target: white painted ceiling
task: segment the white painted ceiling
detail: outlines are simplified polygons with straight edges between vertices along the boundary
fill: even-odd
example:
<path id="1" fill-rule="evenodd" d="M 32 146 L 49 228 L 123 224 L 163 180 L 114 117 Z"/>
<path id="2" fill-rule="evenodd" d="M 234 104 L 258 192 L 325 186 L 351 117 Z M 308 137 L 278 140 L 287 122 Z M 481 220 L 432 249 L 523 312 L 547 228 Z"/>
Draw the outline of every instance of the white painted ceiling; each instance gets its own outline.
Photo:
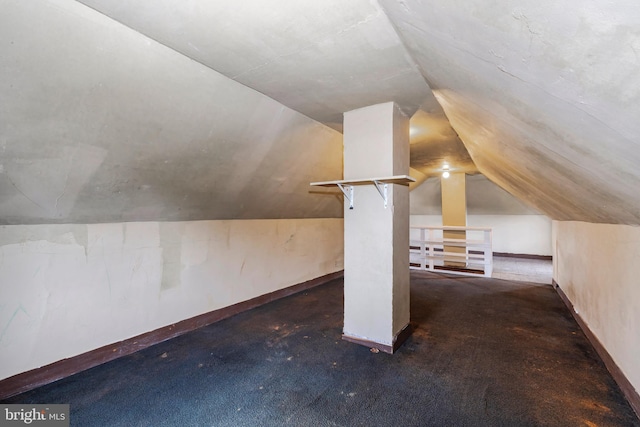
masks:
<path id="1" fill-rule="evenodd" d="M 555 219 L 640 224 L 640 101 L 640 9 L 632 1 L 555 1 L 403 0 L 249 0 L 238 2 L 182 0 L 32 0 L 0 0 L 0 156 L 0 219 L 5 223 L 341 216 L 341 203 L 337 197 L 315 194 L 308 189 L 308 181 L 334 179 L 341 169 L 341 113 L 380 102 L 395 101 L 412 120 L 411 167 L 423 178 L 436 174 L 446 160 L 455 170 L 482 174 L 534 209 Z"/>

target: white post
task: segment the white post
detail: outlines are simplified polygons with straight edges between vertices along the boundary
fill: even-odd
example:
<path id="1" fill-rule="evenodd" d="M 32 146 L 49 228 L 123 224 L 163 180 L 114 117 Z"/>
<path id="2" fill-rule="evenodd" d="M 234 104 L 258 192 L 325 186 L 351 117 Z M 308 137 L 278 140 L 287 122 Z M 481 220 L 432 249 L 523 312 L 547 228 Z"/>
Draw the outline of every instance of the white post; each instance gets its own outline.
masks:
<path id="1" fill-rule="evenodd" d="M 484 231 L 485 255 L 485 277 L 492 277 L 493 262 L 492 245 L 492 231 L 493 230 L 489 229 Z"/>
<path id="2" fill-rule="evenodd" d="M 409 191 L 406 185 L 388 184 L 386 208 L 375 185 L 359 186 L 356 206 L 353 210 L 345 206 L 344 215 L 345 262 L 344 283 L 344 320 L 343 339 L 392 353 L 410 334 L 409 317 L 409 222 Z M 351 180 L 409 174 L 409 120 L 400 111 L 394 103 L 384 103 L 344 113 L 344 180 Z"/>
<path id="3" fill-rule="evenodd" d="M 420 228 L 420 253 L 421 265 L 420 269 L 422 270 L 426 270 L 426 265 L 427 261 L 426 256 L 426 249 L 425 234 L 425 230 L 424 228 Z"/>
<path id="4" fill-rule="evenodd" d="M 434 248 L 434 244 L 433 242 L 435 241 L 434 230 L 433 228 L 429 228 L 429 268 L 430 272 L 435 270 L 434 265 L 434 255 L 435 253 Z"/>

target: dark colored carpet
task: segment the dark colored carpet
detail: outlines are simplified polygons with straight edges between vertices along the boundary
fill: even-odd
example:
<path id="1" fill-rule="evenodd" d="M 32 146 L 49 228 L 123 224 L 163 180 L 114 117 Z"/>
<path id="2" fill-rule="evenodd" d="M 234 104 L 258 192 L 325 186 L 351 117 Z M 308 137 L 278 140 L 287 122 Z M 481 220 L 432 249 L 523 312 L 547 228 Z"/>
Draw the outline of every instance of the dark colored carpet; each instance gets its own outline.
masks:
<path id="1" fill-rule="evenodd" d="M 3 403 L 70 403 L 72 426 L 370 426 L 640 426 L 640 422 L 554 290 L 549 286 L 479 278 L 460 278 L 420 272 L 412 276 L 412 321 L 417 329 L 396 354 L 374 353 L 368 348 L 342 341 L 343 287 L 341 280 L 263 306 L 115 361 L 15 397 Z"/>

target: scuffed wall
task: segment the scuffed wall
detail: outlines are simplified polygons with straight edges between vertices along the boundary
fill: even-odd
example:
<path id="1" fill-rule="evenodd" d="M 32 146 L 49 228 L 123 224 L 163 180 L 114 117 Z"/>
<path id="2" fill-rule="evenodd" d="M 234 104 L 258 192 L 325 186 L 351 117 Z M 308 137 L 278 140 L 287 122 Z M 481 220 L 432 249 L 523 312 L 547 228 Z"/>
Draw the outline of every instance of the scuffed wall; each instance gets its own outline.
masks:
<path id="1" fill-rule="evenodd" d="M 543 215 L 467 215 L 467 227 L 492 227 L 493 252 L 516 254 L 541 255 L 547 256 L 552 254 L 551 227 L 551 220 Z M 411 215 L 410 226 L 442 226 L 442 217 L 439 215 Z"/>
<path id="2" fill-rule="evenodd" d="M 79 225 L 20 225 L 0 227 L 0 375 L 1 379 L 220 308 L 343 269 L 343 219 L 296 219 L 291 220 L 250 220 L 118 223 Z"/>
<path id="3" fill-rule="evenodd" d="M 554 279 L 572 303 L 576 311 L 605 348 L 636 390 L 640 390 L 640 298 L 640 286 L 638 280 L 640 276 L 640 227 L 621 225 L 595 224 L 580 222 L 565 222 L 553 221 L 554 263 Z"/>

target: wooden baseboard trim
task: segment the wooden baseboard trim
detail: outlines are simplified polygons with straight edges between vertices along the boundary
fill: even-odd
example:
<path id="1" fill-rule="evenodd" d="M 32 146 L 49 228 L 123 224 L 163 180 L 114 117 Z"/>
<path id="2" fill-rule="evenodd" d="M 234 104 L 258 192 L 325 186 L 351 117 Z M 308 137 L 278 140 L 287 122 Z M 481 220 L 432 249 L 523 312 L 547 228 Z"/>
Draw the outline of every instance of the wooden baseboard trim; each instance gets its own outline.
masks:
<path id="1" fill-rule="evenodd" d="M 412 333 L 412 328 L 411 324 L 407 324 L 395 337 L 392 345 L 383 344 L 368 340 L 343 334 L 342 339 L 349 342 L 361 345 L 366 347 L 375 348 L 386 353 L 391 354 L 395 353 L 398 349 L 409 337 Z"/>
<path id="2" fill-rule="evenodd" d="M 630 405 L 640 418 L 640 395 L 617 365 L 608 352 L 581 317 L 575 310 L 573 305 L 554 278 L 552 284 L 591 344 L 622 391 Z"/>
<path id="3" fill-rule="evenodd" d="M 495 257 L 501 257 L 518 258 L 527 259 L 542 260 L 546 260 L 551 261 L 553 256 L 549 255 L 544 255 L 524 254 L 504 253 L 498 252 L 494 252 L 493 255 Z"/>
<path id="4" fill-rule="evenodd" d="M 434 266 L 434 270 L 442 271 L 446 273 L 448 271 L 461 272 L 477 274 L 478 276 L 482 276 L 484 275 L 484 271 L 483 270 L 467 268 L 465 267 L 460 267 L 449 265 L 444 265 L 442 266 Z"/>
<path id="5" fill-rule="evenodd" d="M 397 351 L 400 347 L 411 335 L 413 331 L 413 326 L 409 323 L 397 334 L 394 340 L 393 348 L 393 352 Z"/>
<path id="6" fill-rule="evenodd" d="M 48 365 L 15 375 L 0 381 L 0 400 L 7 398 L 50 383 L 110 361 L 133 353 L 159 343 L 262 305 L 323 284 L 343 276 L 344 270 L 332 273 L 242 302 L 169 325 L 158 329 L 69 358 L 58 361 Z"/>
<path id="7" fill-rule="evenodd" d="M 550 261 L 554 258 L 550 255 L 521 254 L 511 253 L 493 252 L 493 257 L 498 257 L 519 258 L 524 259 L 545 260 Z M 469 250 L 469 254 L 483 254 L 483 251 L 473 250 Z M 410 249 L 414 250 L 418 250 L 421 248 L 418 246 L 410 246 Z M 443 252 L 443 248 L 434 248 L 434 252 Z"/>

